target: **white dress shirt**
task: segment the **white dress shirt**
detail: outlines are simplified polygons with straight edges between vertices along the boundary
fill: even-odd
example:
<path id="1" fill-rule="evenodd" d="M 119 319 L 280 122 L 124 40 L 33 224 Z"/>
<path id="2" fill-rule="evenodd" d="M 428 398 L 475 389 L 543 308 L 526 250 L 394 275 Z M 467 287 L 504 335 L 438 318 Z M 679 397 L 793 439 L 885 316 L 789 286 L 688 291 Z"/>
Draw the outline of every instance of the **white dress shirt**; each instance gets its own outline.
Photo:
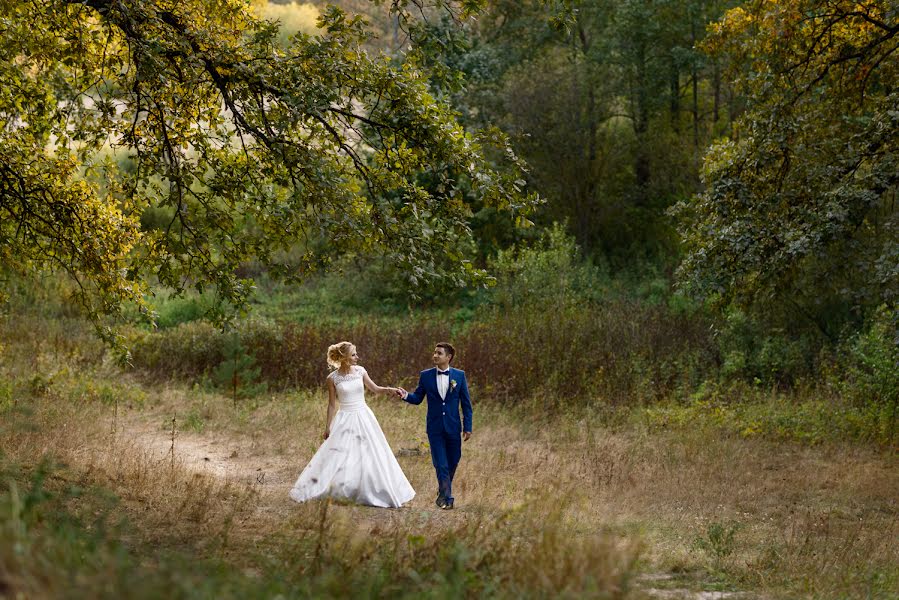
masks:
<path id="1" fill-rule="evenodd" d="M 449 384 L 450 379 L 449 375 L 440 375 L 438 368 L 437 381 L 437 387 L 441 398 L 445 400 Z M 449 371 L 449 369 L 446 370 Z"/>

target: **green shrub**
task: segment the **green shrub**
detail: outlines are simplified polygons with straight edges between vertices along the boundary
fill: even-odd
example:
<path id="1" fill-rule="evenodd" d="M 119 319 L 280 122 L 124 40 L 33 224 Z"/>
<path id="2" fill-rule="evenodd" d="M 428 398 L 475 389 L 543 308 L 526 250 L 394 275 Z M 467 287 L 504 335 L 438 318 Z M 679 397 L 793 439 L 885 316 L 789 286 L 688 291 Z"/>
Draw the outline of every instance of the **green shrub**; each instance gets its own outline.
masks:
<path id="1" fill-rule="evenodd" d="M 830 374 L 831 380 L 836 379 L 836 386 L 845 397 L 873 412 L 880 423 L 881 436 L 891 442 L 897 434 L 897 413 L 899 409 L 899 344 L 897 338 L 895 316 L 883 306 L 876 312 L 867 329 L 853 336 L 843 348 L 840 369 Z"/>
<path id="2" fill-rule="evenodd" d="M 254 396 L 265 391 L 267 385 L 263 382 L 259 382 L 260 369 L 256 364 L 255 358 L 248 353 L 242 342 L 238 333 L 232 333 L 225 337 L 223 349 L 224 356 L 222 362 L 212 371 L 212 379 L 220 388 L 231 396 L 235 406 L 239 398 L 245 398 Z"/>
<path id="3" fill-rule="evenodd" d="M 157 333 L 143 332 L 133 332 L 130 341 L 131 361 L 135 367 L 153 376 L 167 379 L 174 378 L 195 379 L 220 363 L 223 359 L 222 338 L 219 331 L 208 322 L 199 321 L 186 323 Z"/>
<path id="4" fill-rule="evenodd" d="M 766 385 L 790 385 L 814 376 L 817 368 L 815 358 L 821 344 L 808 331 L 796 334 L 770 324 L 758 316 L 754 316 L 734 307 L 730 307 L 715 328 L 715 337 L 718 353 L 722 358 L 720 374 L 724 381 L 742 380 Z"/>
<path id="5" fill-rule="evenodd" d="M 759 437 L 813 444 L 848 441 L 889 444 L 896 436 L 886 428 L 884 407 L 874 404 L 859 405 L 843 399 L 826 396 L 822 387 L 799 390 L 788 394 L 766 392 L 742 382 L 727 384 L 708 383 L 700 387 L 689 402 L 682 404 L 668 403 L 642 409 L 642 416 L 649 428 L 673 428 L 678 429 L 713 428 L 744 437 Z"/>
<path id="6" fill-rule="evenodd" d="M 200 320 L 208 316 L 213 306 L 214 300 L 208 295 L 190 295 L 182 297 L 174 297 L 163 301 L 156 308 L 157 315 L 156 324 L 161 330 L 181 324 Z"/>
<path id="7" fill-rule="evenodd" d="M 721 563 L 733 554 L 735 547 L 735 536 L 737 532 L 742 526 L 738 523 L 725 523 L 713 521 L 708 523 L 704 534 L 696 537 L 693 546 L 709 555 L 714 561 L 716 568 L 720 568 Z"/>
<path id="8" fill-rule="evenodd" d="M 372 320 L 342 325 L 285 323 L 280 325 L 264 319 L 248 319 L 237 327 L 244 353 L 258 365 L 260 379 L 275 389 L 317 387 L 322 385 L 328 372 L 325 355 L 329 345 L 342 340 L 352 341 L 359 349 L 360 361 L 372 374 L 376 381 L 385 382 L 414 377 L 420 370 L 429 366 L 431 350 L 436 342 L 449 339 L 449 326 L 445 323 L 385 320 Z M 193 322 L 155 333 L 139 332 L 132 340 L 132 363 L 136 369 L 155 378 L 166 379 L 178 378 L 196 381 L 205 376 L 209 376 L 226 361 L 228 336 L 207 323 Z"/>
<path id="9" fill-rule="evenodd" d="M 602 298 L 609 283 L 603 279 L 601 271 L 582 258 L 573 237 L 567 234 L 563 225 L 555 224 L 536 244 L 500 251 L 490 264 L 489 271 L 495 275 L 496 283 L 489 295 L 489 302 L 504 309 L 509 309 L 529 305 L 537 305 L 546 308 L 589 300 Z"/>

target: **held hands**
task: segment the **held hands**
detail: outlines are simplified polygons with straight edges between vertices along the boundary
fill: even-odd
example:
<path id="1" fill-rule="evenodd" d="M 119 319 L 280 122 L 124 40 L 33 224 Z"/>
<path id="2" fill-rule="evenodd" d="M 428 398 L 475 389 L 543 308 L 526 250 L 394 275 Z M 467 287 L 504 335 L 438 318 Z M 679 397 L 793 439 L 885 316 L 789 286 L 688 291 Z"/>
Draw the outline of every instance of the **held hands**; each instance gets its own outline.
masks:
<path id="1" fill-rule="evenodd" d="M 398 398 L 403 399 L 408 395 L 408 392 L 404 389 L 400 387 L 401 388 L 393 388 L 393 392 L 397 395 Z"/>

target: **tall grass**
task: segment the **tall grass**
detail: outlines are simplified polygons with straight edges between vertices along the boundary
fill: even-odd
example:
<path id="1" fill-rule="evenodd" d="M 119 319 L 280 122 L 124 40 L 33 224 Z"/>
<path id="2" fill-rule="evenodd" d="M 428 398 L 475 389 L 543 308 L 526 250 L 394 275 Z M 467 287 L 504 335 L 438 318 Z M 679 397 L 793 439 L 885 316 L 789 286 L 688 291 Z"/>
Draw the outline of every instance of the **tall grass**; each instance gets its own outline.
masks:
<path id="1" fill-rule="evenodd" d="M 681 389 L 691 389 L 706 377 L 714 374 L 715 353 L 705 325 L 701 320 L 673 314 L 665 308 L 626 301 L 616 301 L 603 304 L 578 304 L 540 308 L 532 306 L 512 311 L 495 310 L 477 322 L 459 341 L 464 351 L 463 360 L 474 381 L 493 397 L 512 403 L 528 398 L 538 393 L 560 407 L 599 403 L 626 405 L 668 398 Z"/>
<path id="2" fill-rule="evenodd" d="M 466 370 L 473 385 L 493 399 L 512 402 L 528 399 L 538 393 L 563 405 L 588 404 L 597 401 L 615 404 L 632 404 L 666 398 L 681 389 L 690 389 L 714 372 L 715 353 L 703 321 L 672 314 L 664 308 L 623 301 L 605 304 L 583 304 L 553 307 L 551 316 L 543 308 L 527 307 L 510 312 L 498 310 L 485 311 L 470 327 L 454 336 L 448 323 L 433 321 L 374 321 L 344 326 L 247 321 L 240 329 L 241 341 L 261 367 L 264 378 L 277 388 L 299 388 L 319 386 L 328 372 L 323 356 L 329 344 L 345 339 L 356 343 L 362 362 L 377 381 L 413 380 L 418 371 L 429 366 L 432 348 L 437 341 L 452 341 L 460 351 L 454 365 Z M 158 378 L 173 377 L 201 378 L 223 361 L 225 337 L 208 324 L 190 323 L 158 333 L 139 335 L 132 348 L 134 366 Z"/>
<path id="3" fill-rule="evenodd" d="M 286 515 L 281 505 L 288 503 L 281 487 L 274 490 L 194 472 L 180 459 L 179 442 L 173 447 L 173 461 L 163 460 L 129 436 L 119 437 L 106 428 L 104 404 L 88 397 L 66 405 L 54 396 L 67 395 L 61 378 L 51 394 L 26 394 L 22 401 L 30 410 L 8 409 L 2 412 L 0 456 L 0 590 L 11 597 L 98 598 L 252 598 L 363 597 L 630 598 L 639 546 L 606 532 L 579 533 L 562 498 L 517 509 L 441 524 L 429 523 L 410 510 L 396 514 L 404 519 L 371 531 L 350 517 L 345 507 L 324 502 L 296 506 Z M 269 423 L 281 435 L 286 433 L 283 422 Z M 66 468 L 55 462 L 53 455 L 69 463 Z"/>
<path id="4" fill-rule="evenodd" d="M 419 369 L 427 367 L 433 344 L 449 337 L 449 327 L 440 323 L 418 322 L 370 322 L 344 326 L 305 325 L 293 323 L 278 324 L 271 321 L 251 320 L 243 323 L 238 330 L 241 343 L 255 358 L 264 379 L 277 389 L 319 387 L 328 373 L 325 357 L 328 346 L 338 341 L 348 340 L 356 344 L 360 355 L 360 363 L 365 365 L 376 381 L 394 381 L 417 374 Z M 132 360 L 135 367 L 157 379 L 183 378 L 198 379 L 208 374 L 224 360 L 227 336 L 205 322 L 193 322 L 158 333 L 136 332 L 132 347 Z"/>

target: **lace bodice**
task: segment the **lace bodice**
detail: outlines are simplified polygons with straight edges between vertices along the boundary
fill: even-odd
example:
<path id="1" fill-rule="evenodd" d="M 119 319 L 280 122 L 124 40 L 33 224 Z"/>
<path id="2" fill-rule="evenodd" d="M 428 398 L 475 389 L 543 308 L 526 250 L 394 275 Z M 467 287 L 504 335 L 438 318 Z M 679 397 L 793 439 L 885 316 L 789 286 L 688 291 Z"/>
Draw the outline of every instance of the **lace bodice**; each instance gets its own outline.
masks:
<path id="1" fill-rule="evenodd" d="M 354 410 L 365 406 L 363 376 L 366 372 L 363 367 L 357 365 L 352 368 L 351 373 L 343 374 L 336 370 L 331 372 L 328 377 L 332 380 L 335 386 L 339 403 L 340 410 Z"/>

